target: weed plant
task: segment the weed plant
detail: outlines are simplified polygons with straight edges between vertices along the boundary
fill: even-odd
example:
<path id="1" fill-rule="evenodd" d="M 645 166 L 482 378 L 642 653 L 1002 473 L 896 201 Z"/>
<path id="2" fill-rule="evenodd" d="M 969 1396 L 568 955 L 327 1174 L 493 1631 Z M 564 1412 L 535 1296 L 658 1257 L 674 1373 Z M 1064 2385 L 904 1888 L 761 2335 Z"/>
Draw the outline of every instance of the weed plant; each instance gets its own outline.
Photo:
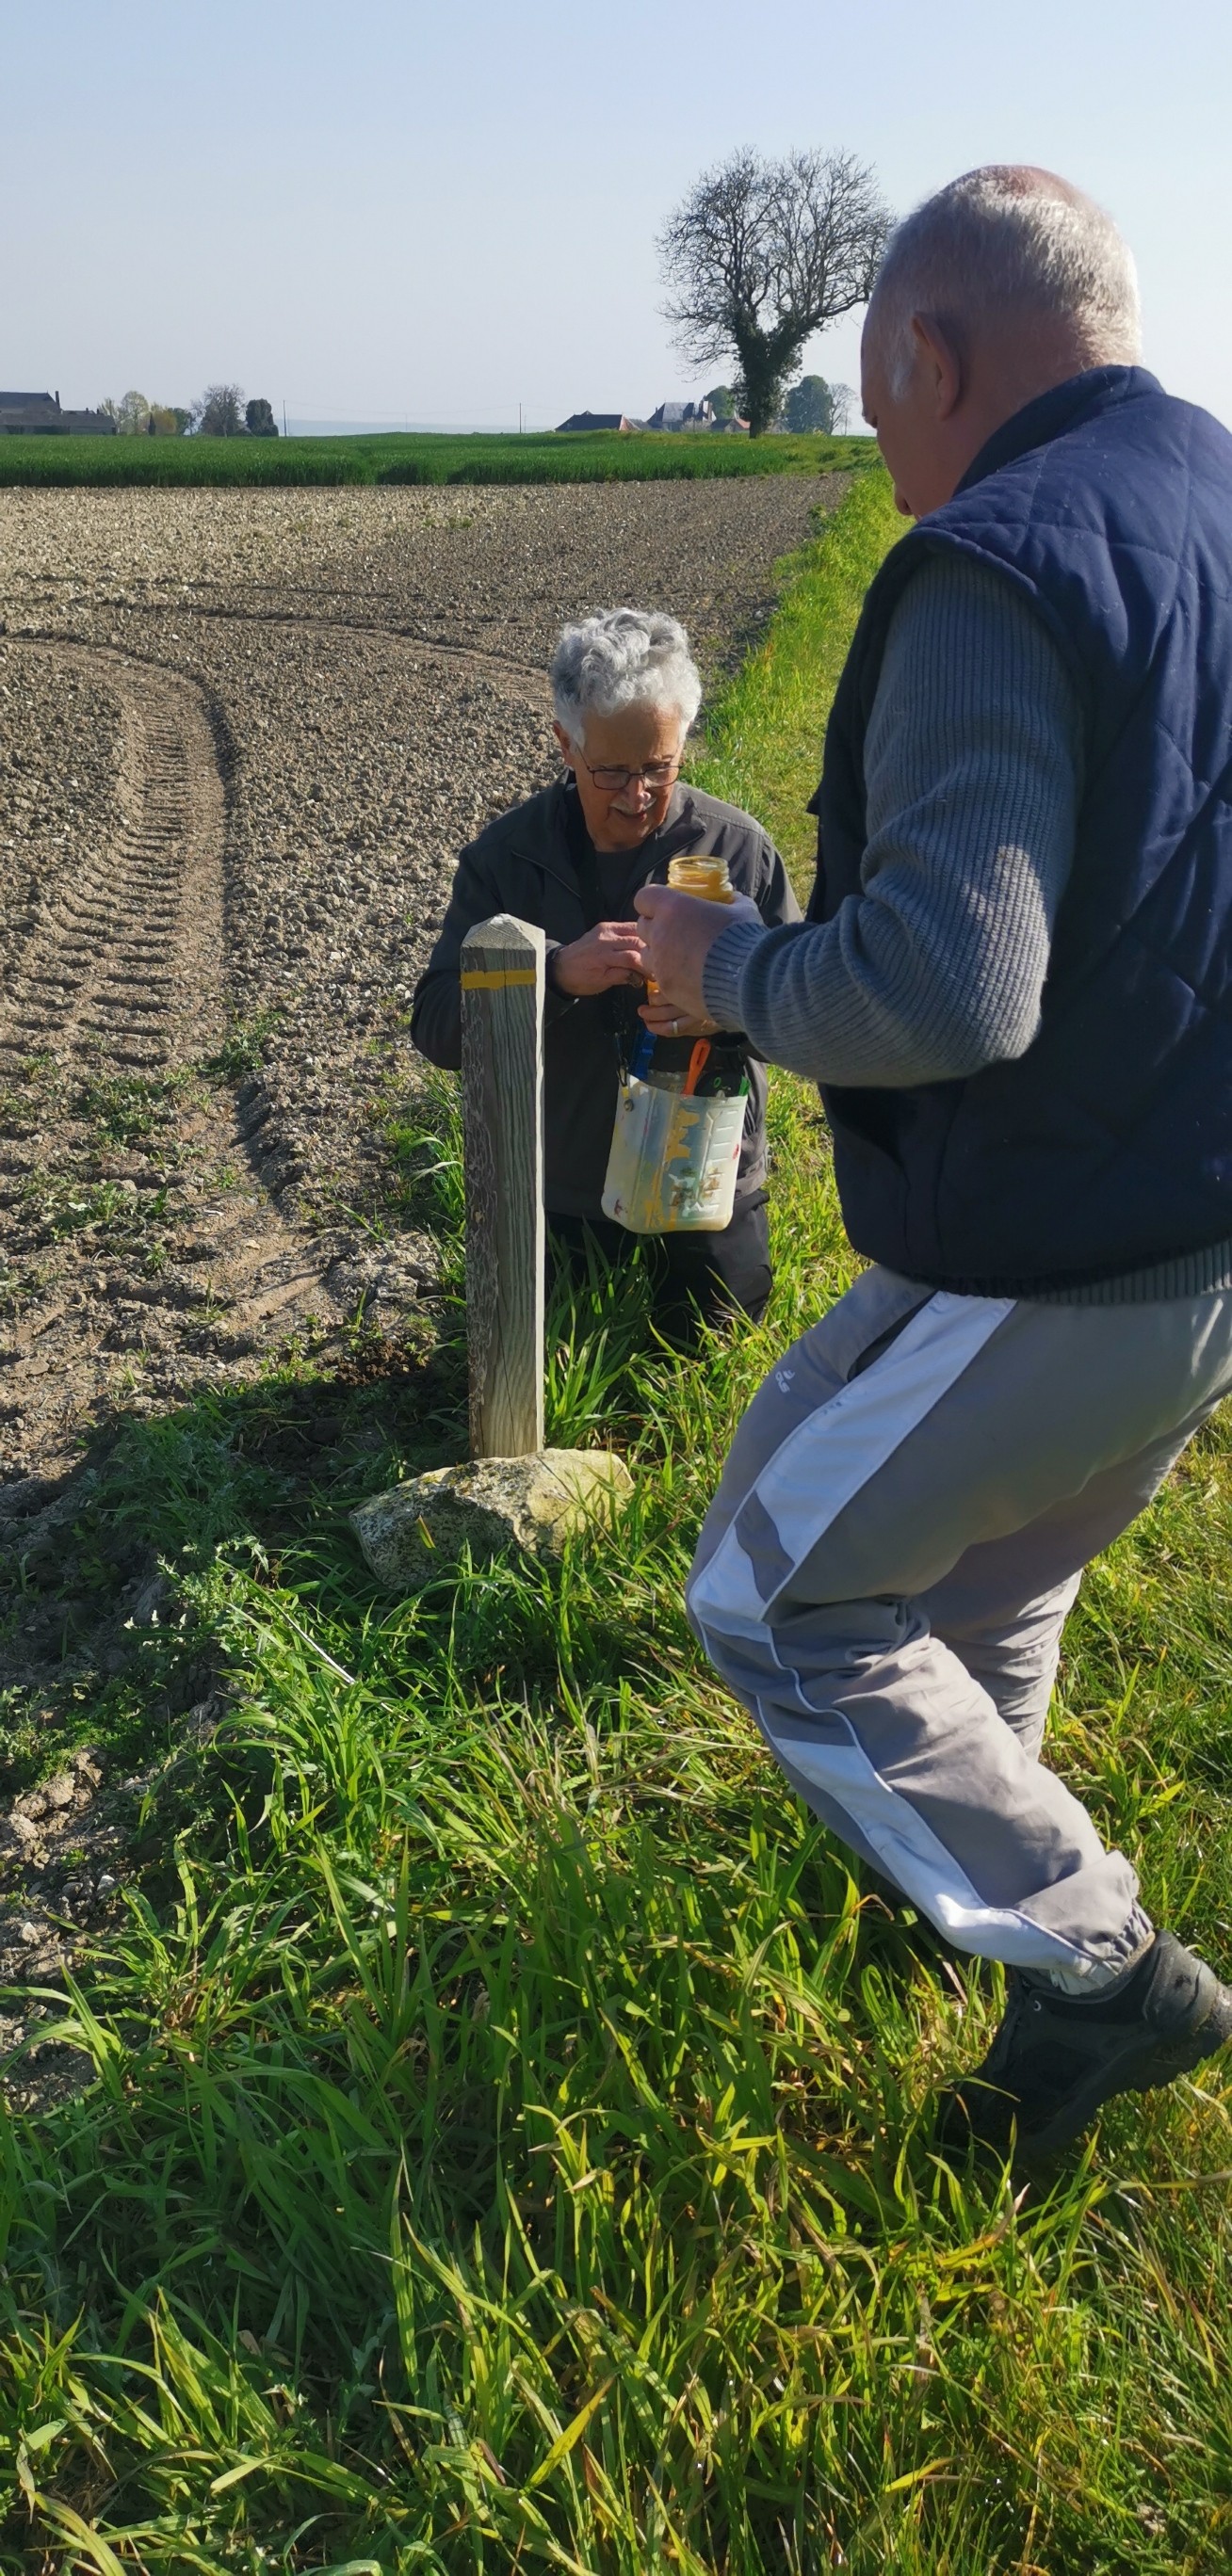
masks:
<path id="1" fill-rule="evenodd" d="M 662 433 L 546 433 L 521 436 L 422 434 L 266 440 L 192 438 L 155 440 L 85 437 L 10 436 L 0 438 L 0 484 L 49 487 L 431 485 L 528 484 L 723 478 L 748 474 L 817 473 L 871 464 L 876 452 L 868 437 L 784 436 L 751 441 L 735 437 Z"/>
<path id="2" fill-rule="evenodd" d="M 284 1011 L 280 1005 L 264 1005 L 249 1014 L 232 1013 L 219 1049 L 202 1061 L 200 1070 L 206 1078 L 214 1082 L 234 1081 L 260 1070 L 267 1060 L 269 1044 L 284 1019 Z"/>
<path id="3" fill-rule="evenodd" d="M 850 1280 L 820 1113 L 801 1085 L 776 1077 L 770 1101 L 775 1295 L 765 1326 L 712 1337 L 688 1360 L 656 1345 L 639 1282 L 597 1272 L 550 1320 L 549 1437 L 621 1446 L 636 1484 L 618 1534 L 573 1543 L 558 1566 L 469 1561 L 401 1600 L 374 1591 L 347 1531 L 346 1510 L 394 1476 L 462 1451 L 464 1414 L 456 1251 L 432 1353 L 400 1383 L 343 1389 L 298 1372 L 125 1430 L 90 1507 L 163 1556 L 187 1643 L 204 1639 L 232 1674 L 230 1714 L 150 1795 L 141 1893 L 50 2015 L 92 2070 L 77 2097 L 5 2131 L 0 2148 L 0 2417 L 9 2446 L 0 2527 L 13 2568 L 471 2576 L 540 2569 L 589 2576 L 1222 2576 L 1232 2543 L 1228 2090 L 1218 2067 L 1148 2103 L 1118 2103 L 1051 2189 L 1027 2200 L 1003 2176 L 949 2171 L 929 2137 L 933 2089 L 980 2053 L 1000 2006 L 1000 1976 L 951 1958 L 906 1908 L 894 1916 L 799 1804 L 698 1655 L 680 1608 L 690 1546 L 736 1419 L 771 1360 Z M 1225 1568 L 1232 1509 L 1226 1435 L 1206 1432 L 1152 1514 L 1094 1570 L 1069 1633 L 1050 1753 L 1142 1868 L 1149 1902 L 1226 1963 L 1232 1943 Z M 443 1084 L 402 1139 L 417 1214 L 458 1233 L 456 1102 Z M 747 801 L 769 815 L 777 673 L 773 648 L 726 704 Z M 287 1472 L 298 1425 L 363 1401 L 370 1445 L 333 1448 L 309 1481 Z M 839 607 L 854 579 L 822 541 L 796 577 Z M 781 635 L 816 633 L 809 600 L 788 592 Z"/>

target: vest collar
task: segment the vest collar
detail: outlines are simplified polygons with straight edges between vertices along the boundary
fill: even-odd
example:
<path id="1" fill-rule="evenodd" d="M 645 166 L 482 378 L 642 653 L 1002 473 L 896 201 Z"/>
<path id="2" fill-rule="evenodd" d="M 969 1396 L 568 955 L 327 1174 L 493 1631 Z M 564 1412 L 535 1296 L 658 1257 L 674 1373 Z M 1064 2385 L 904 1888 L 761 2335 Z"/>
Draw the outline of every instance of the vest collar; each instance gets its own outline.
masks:
<path id="1" fill-rule="evenodd" d="M 1142 367 L 1107 366 L 1082 372 L 1030 401 L 1005 422 L 984 445 L 956 488 L 955 498 L 1020 456 L 1134 399 L 1163 392 L 1158 380 Z"/>

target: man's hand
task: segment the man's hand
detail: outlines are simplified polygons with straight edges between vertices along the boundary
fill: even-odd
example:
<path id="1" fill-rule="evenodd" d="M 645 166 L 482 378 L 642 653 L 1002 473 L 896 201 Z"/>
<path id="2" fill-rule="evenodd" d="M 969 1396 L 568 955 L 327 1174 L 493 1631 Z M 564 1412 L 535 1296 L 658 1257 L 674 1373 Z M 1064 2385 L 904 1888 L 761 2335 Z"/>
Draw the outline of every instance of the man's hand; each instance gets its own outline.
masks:
<path id="1" fill-rule="evenodd" d="M 709 1028 L 702 989 L 705 964 L 711 947 L 733 920 L 762 920 L 753 899 L 739 895 L 732 903 L 719 904 L 667 887 L 648 883 L 634 895 L 634 905 L 642 921 L 644 940 L 644 972 L 658 988 L 655 1002 L 683 1023 Z"/>
<path id="2" fill-rule="evenodd" d="M 616 923 L 602 922 L 576 941 L 555 948 L 551 961 L 551 982 L 556 990 L 570 996 L 592 996 L 616 986 L 636 985 L 644 981 L 643 940 L 640 924 L 634 922 Z"/>

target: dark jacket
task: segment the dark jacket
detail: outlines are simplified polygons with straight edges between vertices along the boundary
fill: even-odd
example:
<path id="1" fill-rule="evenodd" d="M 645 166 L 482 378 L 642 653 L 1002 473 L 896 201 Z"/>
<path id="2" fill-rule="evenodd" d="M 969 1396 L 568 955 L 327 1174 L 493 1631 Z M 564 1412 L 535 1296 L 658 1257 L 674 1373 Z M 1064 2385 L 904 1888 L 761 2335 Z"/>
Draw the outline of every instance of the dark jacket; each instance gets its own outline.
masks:
<path id="1" fill-rule="evenodd" d="M 1071 876 L 1058 913 L 1038 1033 L 1025 1054 L 964 1079 L 897 1090 L 827 1089 L 844 1223 L 861 1253 L 938 1286 L 995 1296 L 1080 1286 L 1202 1250 L 1232 1236 L 1232 439 L 1208 414 L 1168 397 L 1144 369 L 1111 367 L 1081 375 L 1026 406 L 985 445 L 953 499 L 900 540 L 871 586 L 834 704 L 819 797 L 821 863 L 809 916 L 829 920 L 858 895 L 865 834 L 862 750 L 890 620 L 905 583 L 930 552 L 955 551 L 997 570 L 1030 602 L 1064 657 L 1082 707 L 1085 769 Z"/>
<path id="2" fill-rule="evenodd" d="M 549 950 L 576 940 L 599 916 L 586 898 L 570 848 L 576 826 L 576 791 L 561 781 L 491 823 L 461 854 L 442 929 L 415 994 L 410 1028 L 414 1044 L 437 1065 L 457 1069 L 461 1059 L 460 948 L 467 931 L 495 913 L 506 912 L 544 930 Z M 548 988 L 545 1005 L 545 1205 L 551 1213 L 598 1216 L 617 1106 L 618 1062 L 610 995 L 571 999 Z M 629 855 L 624 880 L 606 918 L 631 919 L 633 895 L 644 883 L 665 881 L 670 859 L 683 852 L 723 855 L 735 889 L 752 897 L 770 926 L 800 917 L 780 856 L 757 822 L 739 810 L 682 783 L 675 788 L 663 827 Z M 740 1196 L 762 1186 L 765 1178 L 765 1074 L 760 1064 L 751 1063 L 749 1104 L 737 1188 Z"/>

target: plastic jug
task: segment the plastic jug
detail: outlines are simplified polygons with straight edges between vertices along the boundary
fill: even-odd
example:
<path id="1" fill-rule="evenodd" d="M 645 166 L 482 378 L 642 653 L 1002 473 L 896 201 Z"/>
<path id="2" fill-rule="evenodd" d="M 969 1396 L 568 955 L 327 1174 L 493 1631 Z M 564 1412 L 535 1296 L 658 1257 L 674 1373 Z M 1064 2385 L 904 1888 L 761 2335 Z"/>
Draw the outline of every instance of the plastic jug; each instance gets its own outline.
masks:
<path id="1" fill-rule="evenodd" d="M 740 1040 L 725 1032 L 715 1040 L 651 1038 L 646 1032 L 622 1078 L 602 1202 L 604 1213 L 635 1234 L 654 1235 L 680 1230 L 723 1231 L 731 1221 L 749 1083 Z M 668 883 L 710 901 L 730 902 L 735 899 L 725 859 L 710 856 L 682 856 L 670 862 Z"/>

